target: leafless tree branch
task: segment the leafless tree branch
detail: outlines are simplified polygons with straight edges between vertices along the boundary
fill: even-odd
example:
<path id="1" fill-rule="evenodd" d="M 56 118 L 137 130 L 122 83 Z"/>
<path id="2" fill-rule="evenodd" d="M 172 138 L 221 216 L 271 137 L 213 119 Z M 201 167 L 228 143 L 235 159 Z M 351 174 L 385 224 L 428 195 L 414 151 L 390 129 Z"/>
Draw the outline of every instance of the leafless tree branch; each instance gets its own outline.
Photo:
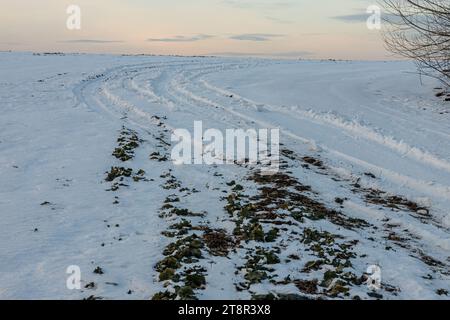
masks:
<path id="1" fill-rule="evenodd" d="M 416 63 L 420 74 L 435 77 L 450 88 L 450 0 L 382 0 L 386 11 L 390 14 L 384 19 L 388 26 L 385 32 L 385 42 L 388 49 L 392 52 L 408 58 L 413 59 Z"/>

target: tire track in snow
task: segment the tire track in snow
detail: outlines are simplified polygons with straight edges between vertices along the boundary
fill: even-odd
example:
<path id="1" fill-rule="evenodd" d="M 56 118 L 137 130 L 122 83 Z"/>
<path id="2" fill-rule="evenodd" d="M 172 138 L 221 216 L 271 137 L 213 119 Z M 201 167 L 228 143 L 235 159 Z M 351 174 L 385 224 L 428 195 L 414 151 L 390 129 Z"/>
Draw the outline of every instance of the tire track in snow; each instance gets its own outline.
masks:
<path id="1" fill-rule="evenodd" d="M 323 145 L 319 145 L 312 139 L 305 138 L 283 128 L 282 132 L 287 136 L 310 146 L 311 150 L 322 150 L 334 156 L 362 167 L 368 170 L 379 172 L 382 177 L 398 185 L 408 185 L 418 191 L 426 193 L 430 195 L 439 196 L 450 200 L 450 187 L 438 184 L 431 184 L 428 182 L 406 176 L 401 174 L 354 157 Z M 210 66 L 205 71 L 205 66 L 198 68 L 199 72 L 195 73 L 189 77 L 184 74 L 187 72 L 192 72 L 197 70 L 181 70 L 177 69 L 175 73 L 178 77 L 169 78 L 169 92 L 175 100 L 169 100 L 173 104 L 181 101 L 190 102 L 198 107 L 199 104 L 223 110 L 237 118 L 245 120 L 251 124 L 255 123 L 264 128 L 277 128 L 277 126 L 268 122 L 256 119 L 252 117 L 204 97 L 199 96 L 185 88 L 185 85 L 192 82 L 197 77 L 208 74 L 217 70 L 226 70 L 225 66 L 222 64 L 218 66 Z M 111 101 L 125 110 L 131 111 L 138 116 L 153 121 L 152 115 L 142 110 L 113 94 L 108 90 L 101 88 L 100 93 L 104 94 Z M 108 77 L 110 80 L 115 72 L 120 77 L 124 70 L 142 67 L 142 65 L 113 68 Z M 262 105 L 236 95 L 236 99 L 240 99 L 245 102 L 254 109 L 260 109 Z M 446 166 L 450 166 L 450 164 L 440 162 L 441 159 L 435 159 L 437 163 Z M 159 96 L 158 93 L 153 93 L 163 101 L 168 101 L 168 98 Z M 231 69 L 233 68 L 242 68 L 242 65 L 226 66 Z M 221 89 L 222 95 L 228 91 Z M 262 107 L 270 109 L 269 105 Z M 341 126 L 346 127 L 344 121 Z M 103 109 L 109 109 L 103 105 Z M 167 67 L 171 68 L 170 63 Z M 321 121 L 324 119 L 319 117 Z M 383 138 L 379 136 L 377 139 Z M 406 151 L 408 147 L 404 147 Z"/>
<path id="2" fill-rule="evenodd" d="M 165 77 L 164 82 L 160 85 L 167 86 L 167 92 L 162 91 L 152 92 L 157 98 L 165 99 L 183 107 L 191 106 L 195 108 L 194 112 L 212 112 L 211 114 L 218 113 L 217 108 L 229 115 L 222 121 L 236 124 L 235 119 L 239 119 L 244 120 L 250 124 L 256 123 L 261 126 L 267 128 L 275 128 L 274 124 L 254 118 L 236 110 L 232 106 L 228 106 L 197 94 L 189 90 L 187 86 L 192 84 L 192 77 L 196 75 L 198 76 L 212 71 L 218 71 L 226 69 L 227 65 L 222 65 L 215 68 L 206 66 L 195 69 L 171 69 L 171 66 L 166 66 L 169 70 Z M 152 114 L 133 103 L 129 97 L 125 98 L 121 95 L 132 92 L 132 99 L 136 95 L 141 99 L 146 96 L 140 91 L 150 87 L 140 87 L 141 80 L 136 76 L 131 77 L 123 72 L 128 68 L 124 67 L 115 74 L 110 76 L 106 82 L 98 88 L 91 88 L 88 93 L 95 93 L 96 97 L 89 97 L 89 99 L 97 100 L 99 106 L 118 119 L 122 117 L 124 112 L 134 115 L 127 120 L 145 128 L 150 120 L 155 124 Z M 403 184 L 414 185 L 418 189 L 425 188 L 423 192 L 442 192 L 445 197 L 450 197 L 450 189 L 439 189 L 441 186 L 436 185 L 432 186 L 427 186 L 425 182 L 407 177 L 345 154 L 340 153 L 336 150 L 331 149 L 325 146 L 317 146 L 314 140 L 308 139 L 286 130 L 286 135 L 296 141 L 299 141 L 308 145 L 314 150 L 321 149 L 331 155 L 344 160 L 375 171 L 379 170 L 399 184 Z M 135 83 L 136 87 L 133 88 L 132 82 L 137 78 Z M 117 89 L 124 92 L 114 92 Z M 428 237 L 427 240 L 436 240 Z M 254 106 L 248 105 L 254 109 Z M 169 126 L 167 128 L 174 129 Z"/>
<path id="3" fill-rule="evenodd" d="M 317 144 L 315 140 L 300 136 L 286 129 L 264 121 L 256 119 L 237 111 L 230 107 L 228 107 L 204 97 L 199 96 L 185 88 L 178 82 L 174 82 L 174 91 L 178 92 L 195 103 L 200 103 L 205 105 L 223 110 L 235 116 L 245 120 L 251 123 L 255 123 L 259 125 L 263 128 L 267 128 L 271 129 L 276 128 L 280 128 L 282 133 L 287 136 L 310 146 L 311 150 L 321 150 L 331 155 L 346 161 L 357 165 L 367 170 L 379 172 L 382 177 L 398 185 L 407 185 L 419 192 L 425 193 L 429 195 L 438 196 L 450 200 L 450 187 L 436 183 L 432 184 L 429 182 L 413 178 L 376 165 L 341 152 L 321 144 Z"/>

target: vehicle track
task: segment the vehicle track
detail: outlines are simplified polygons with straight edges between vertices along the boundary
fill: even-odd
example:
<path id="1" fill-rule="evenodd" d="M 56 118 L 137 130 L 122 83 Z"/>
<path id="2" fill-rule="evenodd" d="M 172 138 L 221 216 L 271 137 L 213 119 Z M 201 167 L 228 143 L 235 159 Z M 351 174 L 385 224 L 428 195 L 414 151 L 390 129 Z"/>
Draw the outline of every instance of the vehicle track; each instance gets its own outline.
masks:
<path id="1" fill-rule="evenodd" d="M 149 129 L 161 124 L 160 117 L 166 117 L 162 128 L 167 133 L 171 133 L 181 124 L 203 119 L 210 127 L 225 128 L 251 128 L 255 127 L 268 128 L 280 127 L 277 121 L 268 121 L 267 117 L 259 118 L 259 114 L 265 115 L 269 112 L 279 113 L 323 127 L 331 126 L 348 134 L 366 133 L 363 138 L 418 161 L 449 172 L 450 164 L 444 160 L 389 138 L 364 125 L 349 123 L 340 118 L 330 118 L 324 115 L 293 110 L 288 111 L 281 107 L 258 103 L 240 96 L 230 91 L 216 87 L 203 80 L 206 75 L 236 69 L 256 67 L 257 63 L 231 61 L 227 63 L 214 61 L 210 62 L 186 60 L 184 62 L 130 65 L 112 69 L 79 85 L 74 91 L 80 102 L 120 122 L 124 120 L 143 129 Z M 320 156 L 327 163 L 329 158 L 338 158 L 359 168 L 373 172 L 398 185 L 407 184 L 411 189 L 448 200 L 450 199 L 450 187 L 436 183 L 431 185 L 426 182 L 357 158 L 285 128 L 280 129 L 285 138 L 284 145 L 295 147 L 300 141 L 304 147 L 294 149 Z M 413 232 L 420 234 L 430 233 L 429 227 L 425 230 L 418 221 L 409 220 L 405 225 Z M 430 243 L 439 246 L 435 237 L 427 237 L 432 240 L 427 247 L 414 252 L 422 252 L 429 249 Z M 415 248 L 423 247 L 420 241 L 413 241 L 411 246 Z M 310 175 L 323 174 L 333 176 L 330 172 L 311 172 Z M 434 250 L 441 258 L 445 258 L 445 251 Z M 338 185 L 346 179 L 337 173 Z M 449 244 L 441 243 L 441 249 L 447 248 Z M 445 230 L 435 231 L 445 236 Z M 437 221 L 436 228 L 442 228 Z M 359 174 L 353 167 L 355 176 Z M 353 213 L 358 205 L 353 205 Z M 413 250 L 409 247 L 402 249 Z M 249 114 L 247 109 L 254 113 Z M 215 222 L 210 221 L 213 227 Z"/>

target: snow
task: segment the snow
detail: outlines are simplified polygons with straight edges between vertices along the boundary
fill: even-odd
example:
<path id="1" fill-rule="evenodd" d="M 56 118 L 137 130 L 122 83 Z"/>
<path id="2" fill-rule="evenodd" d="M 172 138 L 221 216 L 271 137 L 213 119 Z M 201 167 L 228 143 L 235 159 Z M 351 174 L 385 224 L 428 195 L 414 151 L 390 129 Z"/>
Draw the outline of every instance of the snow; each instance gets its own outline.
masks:
<path id="1" fill-rule="evenodd" d="M 331 221 L 308 219 L 285 227 L 274 242 L 243 241 L 224 257 L 214 255 L 202 248 L 203 258 L 193 264 L 204 268 L 207 283 L 194 291 L 198 299 L 248 299 L 254 294 L 298 294 L 313 298 L 371 298 L 366 284 L 347 283 L 349 294 L 332 295 L 321 285 L 315 294 L 300 292 L 294 282 L 281 284 L 286 275 L 295 280 L 321 280 L 332 265 L 307 273 L 303 270 L 305 263 L 318 258 L 301 239 L 306 228 L 338 234 L 339 243 L 354 240 L 352 264 L 344 269 L 360 277 L 371 264 L 381 266 L 383 287 L 378 291 L 386 299 L 446 299 L 446 295 L 437 293 L 439 289 L 450 291 L 450 126 L 448 105 L 433 96 L 434 80 L 418 78 L 410 62 L 304 61 L 233 58 L 93 55 L 77 54 L 54 55 L 0 52 L 0 232 L 0 299 L 81 299 L 91 297 L 110 299 L 151 299 L 155 294 L 166 290 L 155 265 L 164 258 L 163 251 L 172 242 L 184 237 L 172 238 L 160 234 L 182 218 L 175 215 L 161 216 L 161 208 L 170 194 L 181 199 L 175 206 L 205 215 L 185 217 L 192 225 L 224 230 L 231 236 L 237 223 L 225 210 L 227 196 L 233 192 L 227 183 L 233 180 L 244 187 L 246 196 L 257 195 L 259 186 L 246 178 L 253 173 L 250 167 L 235 165 L 175 165 L 170 161 L 149 160 L 154 151 L 170 156 L 170 133 L 177 128 L 193 130 L 194 121 L 202 121 L 206 128 L 280 128 L 282 145 L 299 157 L 288 160 L 288 174 L 313 190 L 308 196 L 348 217 L 362 219 L 370 226 L 346 228 Z M 273 265 L 269 277 L 238 291 L 249 271 L 242 268 L 258 247 L 268 250 L 279 249 L 280 262 Z M 135 131 L 141 140 L 132 160 L 123 162 L 112 156 L 123 127 Z M 113 184 L 105 181 L 106 174 L 113 166 L 144 170 L 146 180 L 136 181 L 126 178 L 118 191 L 108 191 Z M 394 208 L 367 200 L 368 189 L 383 190 L 383 194 L 401 197 L 427 209 L 412 211 L 401 205 Z M 75 264 L 81 267 L 82 290 L 68 290 L 66 268 Z M 307 156 L 322 160 L 324 167 L 306 166 L 300 159 Z M 179 181 L 180 187 L 162 188 L 168 183 L 167 172 Z M 105 271 L 102 275 L 92 273 L 98 265 Z M 202 236 L 204 231 L 198 228 L 188 233 Z M 401 237 L 401 242 L 387 237 L 393 233 Z M 167 282 L 167 288 L 170 292 L 178 284 Z M 261 222 L 266 233 L 273 225 Z M 295 253 L 301 260 L 287 259 Z M 336 198 L 344 199 L 342 205 L 335 203 Z M 83 288 L 93 281 L 94 288 Z"/>

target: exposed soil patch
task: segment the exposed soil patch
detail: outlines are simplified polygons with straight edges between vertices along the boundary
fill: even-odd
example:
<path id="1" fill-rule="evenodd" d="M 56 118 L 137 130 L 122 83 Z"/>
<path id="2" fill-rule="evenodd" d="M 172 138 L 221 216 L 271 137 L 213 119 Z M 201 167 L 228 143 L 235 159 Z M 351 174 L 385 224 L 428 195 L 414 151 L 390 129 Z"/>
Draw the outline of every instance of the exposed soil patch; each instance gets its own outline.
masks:
<path id="1" fill-rule="evenodd" d="M 158 293 L 153 296 L 152 300 L 173 300 L 178 298 L 182 300 L 192 300 L 196 299 L 194 290 L 205 289 L 206 281 L 205 275 L 206 271 L 203 267 L 193 265 L 204 258 L 202 251 L 205 247 L 203 239 L 194 234 L 182 237 L 178 240 L 169 244 L 163 252 L 165 258 L 156 264 L 156 269 L 159 273 L 159 281 L 165 282 L 165 287 L 170 287 L 173 289 Z"/>
<path id="2" fill-rule="evenodd" d="M 208 229 L 203 235 L 204 242 L 212 255 L 217 256 L 227 256 L 230 249 L 231 249 L 235 246 L 235 242 L 232 237 L 228 235 L 225 231 L 220 229 L 214 230 Z"/>
<path id="3" fill-rule="evenodd" d="M 348 217 L 335 210 L 327 208 L 324 204 L 313 198 L 314 194 L 311 190 L 311 187 L 303 185 L 296 179 L 288 174 L 282 173 L 266 176 L 255 173 L 248 179 L 264 186 L 260 187 L 260 195 L 254 197 L 250 200 L 257 202 L 254 205 L 256 211 L 263 211 L 270 214 L 275 215 L 277 210 L 282 209 L 288 211 L 294 216 L 296 220 L 301 222 L 303 218 L 314 220 L 319 220 L 326 219 L 335 224 L 349 229 L 360 228 L 370 226 L 365 220 Z"/>
<path id="4" fill-rule="evenodd" d="M 128 161 L 134 158 L 134 150 L 139 147 L 141 141 L 138 137 L 137 133 L 134 131 L 123 127 L 117 140 L 118 146 L 111 155 L 124 162 Z"/>
<path id="5" fill-rule="evenodd" d="M 237 269 L 243 274 L 243 281 L 236 284 L 237 291 L 250 290 L 253 285 L 265 282 L 281 285 L 294 284 L 302 294 L 326 296 L 330 297 L 349 296 L 350 287 L 362 285 L 363 277 L 352 272 L 353 267 L 352 260 L 357 257 L 354 248 L 358 244 L 358 240 L 347 240 L 341 236 L 317 229 L 302 227 L 307 220 L 311 222 L 326 220 L 337 226 L 352 230 L 371 226 L 364 220 L 349 217 L 338 211 L 330 209 L 316 198 L 317 194 L 313 192 L 310 186 L 304 185 L 288 172 L 281 171 L 273 175 L 251 174 L 247 179 L 259 185 L 256 195 L 246 196 L 244 188 L 236 189 L 237 184 L 234 180 L 226 184 L 231 188 L 231 193 L 225 198 L 227 202 L 225 209 L 235 222 L 236 227 L 233 234 L 237 239 L 249 244 L 249 248 L 260 242 L 261 246 L 256 245 L 256 249 L 247 249 L 246 263 Z M 316 259 L 304 261 L 301 273 L 310 274 L 323 273 L 323 280 L 297 280 L 286 277 L 281 281 L 275 266 L 281 263 L 283 240 L 286 234 L 290 234 L 289 241 L 297 241 L 305 248 L 304 252 Z M 301 295 L 288 296 L 272 293 L 268 295 L 254 295 L 254 299 L 267 298 L 282 299 L 301 298 Z M 315 159 L 303 159 L 307 164 L 323 169 L 323 164 Z M 291 254 L 283 261 L 288 263 L 292 260 L 303 260 L 297 255 Z M 284 151 L 288 158 L 298 160 L 297 156 L 292 152 Z M 267 243 L 273 243 L 268 250 Z"/>
<path id="6" fill-rule="evenodd" d="M 316 279 L 312 280 L 295 280 L 294 282 L 297 288 L 303 293 L 313 295 L 318 293 L 318 280 Z"/>
<path id="7" fill-rule="evenodd" d="M 366 202 L 372 204 L 378 205 L 395 211 L 405 211 L 410 212 L 412 216 L 424 222 L 428 222 L 433 219 L 432 215 L 430 213 L 430 209 L 406 198 L 402 196 L 388 194 L 388 193 L 381 190 L 370 188 L 363 188 L 358 184 L 354 184 L 353 192 L 362 193 Z"/>
<path id="8" fill-rule="evenodd" d="M 106 172 L 106 176 L 105 181 L 109 182 L 113 182 L 110 189 L 106 191 L 117 191 L 121 187 L 128 187 L 129 185 L 125 183 L 125 178 L 131 178 L 135 182 L 144 181 L 148 181 L 145 175 L 145 171 L 141 169 L 134 173 L 134 170 L 130 168 L 120 167 L 111 167 L 110 171 Z"/>

